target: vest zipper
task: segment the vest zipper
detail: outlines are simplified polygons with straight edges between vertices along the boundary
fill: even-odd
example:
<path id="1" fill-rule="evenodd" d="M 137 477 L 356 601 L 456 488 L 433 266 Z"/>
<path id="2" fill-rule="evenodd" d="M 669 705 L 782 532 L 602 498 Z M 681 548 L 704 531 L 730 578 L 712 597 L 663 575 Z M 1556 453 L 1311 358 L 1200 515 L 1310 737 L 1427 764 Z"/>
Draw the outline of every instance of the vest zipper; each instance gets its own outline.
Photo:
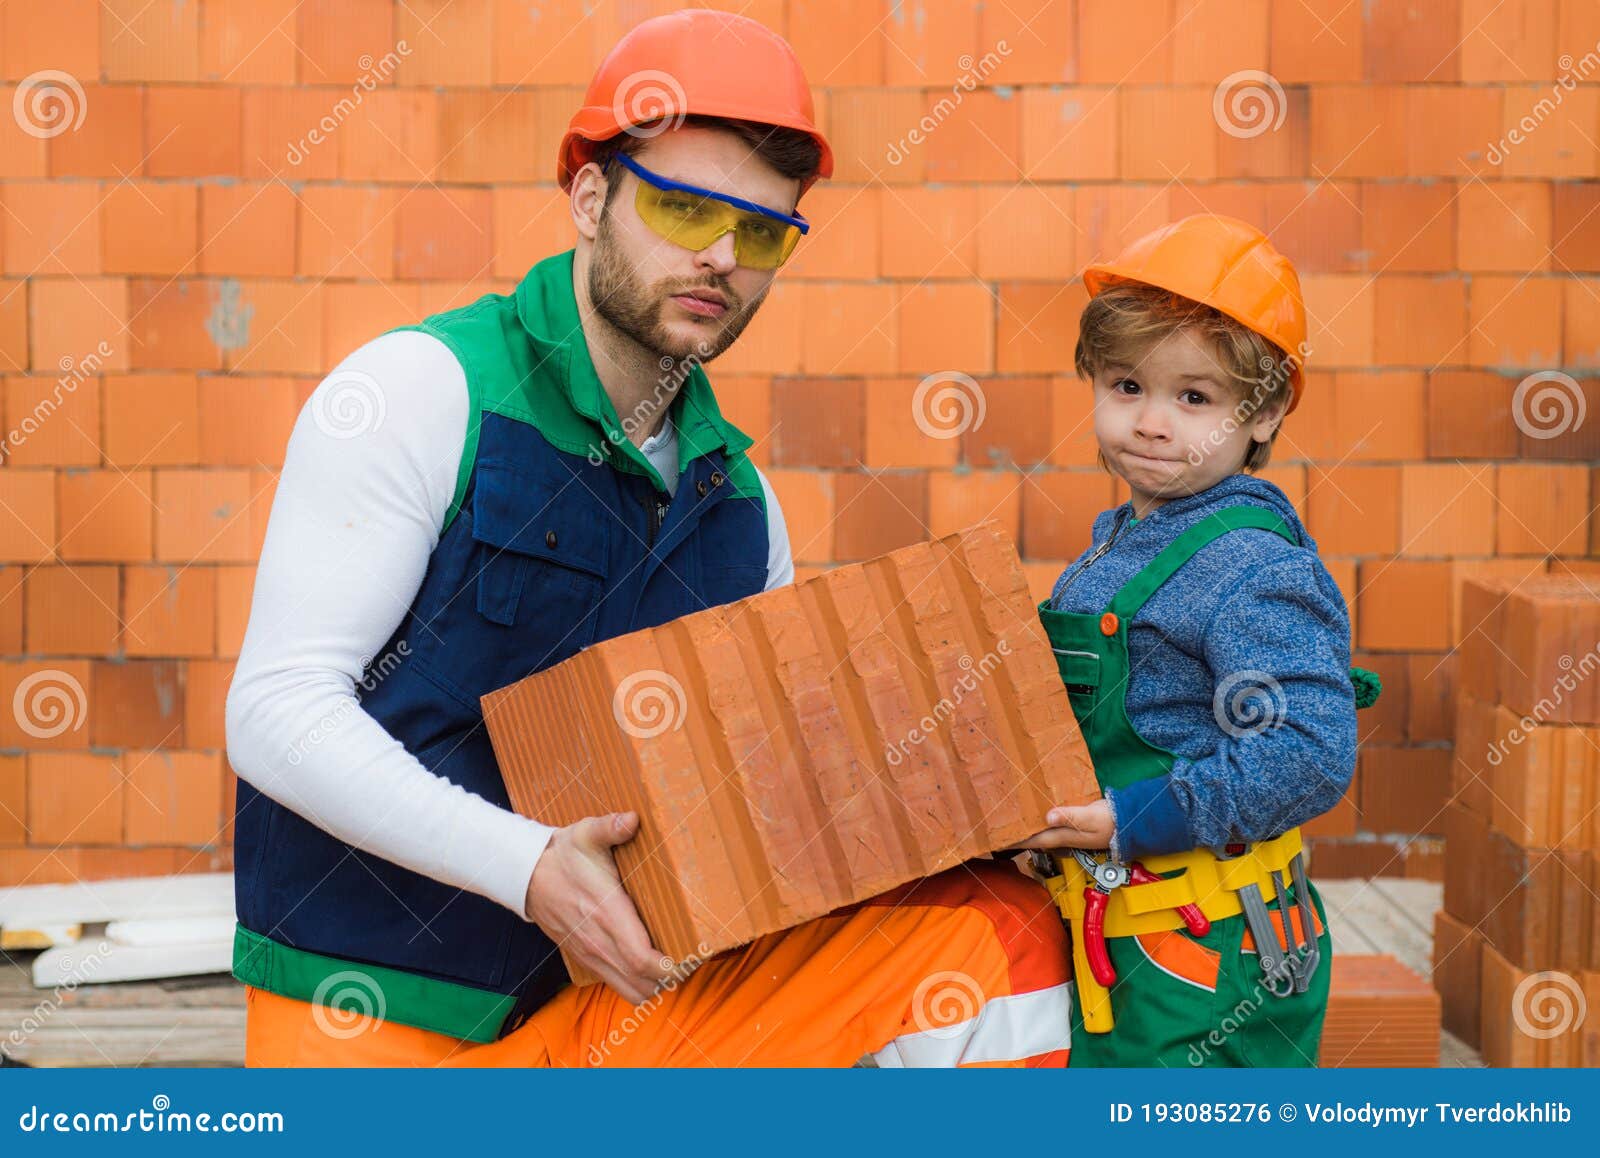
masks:
<path id="1" fill-rule="evenodd" d="M 1087 558 L 1079 569 L 1068 576 L 1057 593 L 1057 597 L 1062 592 L 1097 560 L 1108 551 L 1113 544 L 1124 524 L 1124 512 L 1119 512 L 1116 523 L 1106 540 Z"/>

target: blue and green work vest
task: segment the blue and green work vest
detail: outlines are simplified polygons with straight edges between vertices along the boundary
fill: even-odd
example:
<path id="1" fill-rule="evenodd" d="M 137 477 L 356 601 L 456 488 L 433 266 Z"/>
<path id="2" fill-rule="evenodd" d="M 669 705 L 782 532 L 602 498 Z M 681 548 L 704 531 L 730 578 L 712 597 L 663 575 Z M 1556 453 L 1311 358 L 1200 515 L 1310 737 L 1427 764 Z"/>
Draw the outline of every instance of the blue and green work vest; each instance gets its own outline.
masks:
<path id="1" fill-rule="evenodd" d="M 486 296 L 464 308 L 430 316 L 417 329 L 443 341 L 464 368 L 470 396 L 468 431 L 447 520 L 409 611 L 379 655 L 405 657 L 378 679 L 359 679 L 354 691 L 363 708 L 428 769 L 504 808 L 510 803 L 482 718 L 479 697 L 574 655 L 586 645 L 760 592 L 767 579 L 768 525 L 761 481 L 745 453 L 753 440 L 723 419 L 703 371 L 697 365 L 669 404 L 681 451 L 675 494 L 629 438 L 595 371 L 581 328 L 570 251 L 536 264 L 512 294 Z M 350 846 L 241 781 L 236 805 L 236 932 L 232 973 L 241 981 L 289 997 L 328 1004 L 343 984 L 377 988 L 386 1019 L 477 1042 L 492 1041 L 514 1030 L 569 982 L 559 954 L 540 929 L 496 902 L 436 881 Z"/>

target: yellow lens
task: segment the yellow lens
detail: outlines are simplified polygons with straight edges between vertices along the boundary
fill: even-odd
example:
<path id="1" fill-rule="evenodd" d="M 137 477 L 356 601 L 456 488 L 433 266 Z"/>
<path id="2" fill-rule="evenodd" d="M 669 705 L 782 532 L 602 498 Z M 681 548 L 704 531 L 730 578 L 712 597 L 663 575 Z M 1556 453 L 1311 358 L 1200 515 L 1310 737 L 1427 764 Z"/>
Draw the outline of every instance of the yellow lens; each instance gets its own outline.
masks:
<path id="1" fill-rule="evenodd" d="M 662 190 L 640 180 L 636 197 L 636 209 L 644 223 L 665 240 L 696 252 L 706 249 L 728 232 L 735 233 L 735 260 L 746 267 L 765 270 L 778 268 L 788 259 L 800 237 L 798 228 L 757 213 L 745 211 L 723 202 L 676 190 Z"/>

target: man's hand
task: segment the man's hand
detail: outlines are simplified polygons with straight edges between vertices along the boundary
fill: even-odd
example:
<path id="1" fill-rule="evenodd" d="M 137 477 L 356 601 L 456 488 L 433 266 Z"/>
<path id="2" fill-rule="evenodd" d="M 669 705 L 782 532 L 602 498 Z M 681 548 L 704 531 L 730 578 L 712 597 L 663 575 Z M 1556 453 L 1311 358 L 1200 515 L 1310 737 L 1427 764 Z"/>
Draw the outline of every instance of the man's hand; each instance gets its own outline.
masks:
<path id="1" fill-rule="evenodd" d="M 632 902 L 622 887 L 611 849 L 630 840 L 638 830 L 638 814 L 630 812 L 587 818 L 555 831 L 537 864 L 528 886 L 525 916 L 539 926 L 548 936 L 631 1003 L 644 1002 L 671 973 L 672 962 L 654 948 Z"/>
<path id="2" fill-rule="evenodd" d="M 1115 830 L 1113 815 L 1109 803 L 1104 799 L 1080 806 L 1062 806 L 1051 809 L 1045 819 L 1050 826 L 1022 842 L 1018 847 L 1040 849 L 1074 848 L 1092 850 L 1108 848 Z"/>

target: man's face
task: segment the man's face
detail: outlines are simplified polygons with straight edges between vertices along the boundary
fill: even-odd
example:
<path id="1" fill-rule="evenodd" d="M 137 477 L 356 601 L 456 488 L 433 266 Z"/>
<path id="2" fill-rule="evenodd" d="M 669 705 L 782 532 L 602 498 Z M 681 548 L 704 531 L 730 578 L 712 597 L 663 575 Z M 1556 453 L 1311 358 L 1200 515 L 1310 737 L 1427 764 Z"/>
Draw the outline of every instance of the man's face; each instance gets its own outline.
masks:
<path id="1" fill-rule="evenodd" d="M 705 250 L 694 252 L 661 238 L 639 218 L 634 201 L 640 178 L 615 164 L 609 179 L 618 186 L 601 218 L 589 270 L 589 295 L 598 313 L 613 326 L 658 355 L 709 361 L 731 345 L 760 307 L 777 271 L 752 269 L 735 264 L 733 234 L 726 234 Z M 642 164 L 662 176 L 737 197 L 789 214 L 794 209 L 800 182 L 780 176 L 733 133 L 695 127 L 667 131 L 649 141 L 634 157 Z"/>

